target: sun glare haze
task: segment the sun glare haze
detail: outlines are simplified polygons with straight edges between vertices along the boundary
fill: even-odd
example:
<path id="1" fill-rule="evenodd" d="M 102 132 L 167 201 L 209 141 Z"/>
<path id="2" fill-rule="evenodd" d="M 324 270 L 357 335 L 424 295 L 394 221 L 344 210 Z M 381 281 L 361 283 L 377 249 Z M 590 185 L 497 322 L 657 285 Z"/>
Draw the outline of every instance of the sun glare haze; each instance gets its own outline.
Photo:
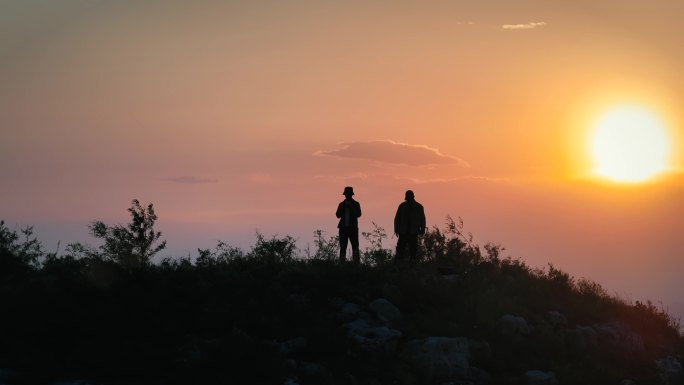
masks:
<path id="1" fill-rule="evenodd" d="M 666 128 L 656 115 L 644 108 L 636 106 L 621 106 L 607 111 L 599 118 L 595 124 L 591 140 L 591 151 L 595 165 L 595 174 L 615 182 L 628 183 L 637 183 L 646 181 L 659 174 L 663 173 L 669 169 L 670 146 Z"/>

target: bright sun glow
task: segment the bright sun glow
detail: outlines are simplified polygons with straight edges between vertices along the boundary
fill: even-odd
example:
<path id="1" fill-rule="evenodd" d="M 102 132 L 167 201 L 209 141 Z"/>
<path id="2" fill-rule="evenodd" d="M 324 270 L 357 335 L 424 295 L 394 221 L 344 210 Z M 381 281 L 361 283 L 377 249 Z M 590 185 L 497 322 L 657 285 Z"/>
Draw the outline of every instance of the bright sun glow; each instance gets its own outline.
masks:
<path id="1" fill-rule="evenodd" d="M 591 144 L 591 150 L 596 166 L 594 173 L 615 182 L 636 183 L 645 181 L 669 169 L 668 161 L 670 149 L 669 140 L 665 127 L 654 114 L 644 108 L 633 106 L 627 106 L 612 109 L 604 113 L 595 124 Z"/>

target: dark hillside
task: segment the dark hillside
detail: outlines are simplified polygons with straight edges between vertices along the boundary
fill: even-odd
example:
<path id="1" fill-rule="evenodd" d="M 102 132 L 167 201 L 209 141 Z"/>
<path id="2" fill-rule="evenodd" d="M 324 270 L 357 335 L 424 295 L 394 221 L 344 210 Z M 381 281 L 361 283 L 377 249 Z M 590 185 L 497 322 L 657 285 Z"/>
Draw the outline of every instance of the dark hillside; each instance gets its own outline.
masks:
<path id="1" fill-rule="evenodd" d="M 300 384 L 682 384 L 680 360 L 684 350 L 677 321 L 651 303 L 629 304 L 610 296 L 596 283 L 575 279 L 550 265 L 545 271 L 528 268 L 523 262 L 499 257 L 501 248 L 492 244 L 481 249 L 462 233 L 462 225 L 449 221 L 445 230 L 432 229 L 423 240 L 423 262 L 398 266 L 389 262 L 390 251 L 383 249 L 380 229 L 366 235 L 373 245 L 364 252 L 362 265 L 334 262 L 334 239 L 327 240 L 318 234 L 315 252 L 298 253 L 291 238 L 259 238 L 249 253 L 220 243 L 216 250 L 201 250 L 198 260 L 166 260 L 157 266 L 149 263 L 130 242 L 129 255 L 113 259 L 107 250 L 71 247 L 65 255 L 43 255 L 38 243 L 25 247 L 31 236 L 11 238 L 12 232 L 1 225 L 0 270 L 0 384 L 55 384 L 59 383 L 126 384 L 209 383 Z"/>

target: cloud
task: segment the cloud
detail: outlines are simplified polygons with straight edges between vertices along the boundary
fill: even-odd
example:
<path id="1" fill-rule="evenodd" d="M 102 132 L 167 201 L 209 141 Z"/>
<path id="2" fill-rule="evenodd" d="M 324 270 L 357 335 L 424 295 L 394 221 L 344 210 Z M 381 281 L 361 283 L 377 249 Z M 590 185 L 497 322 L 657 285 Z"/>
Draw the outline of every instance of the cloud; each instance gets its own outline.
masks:
<path id="1" fill-rule="evenodd" d="M 546 26 L 547 24 L 548 23 L 541 21 L 543 22 L 532 22 L 525 24 L 506 24 L 502 26 L 503 29 L 518 30 L 534 29 L 540 27 Z"/>
<path id="2" fill-rule="evenodd" d="M 384 182 L 394 182 L 399 181 L 403 182 L 407 181 L 416 184 L 445 184 L 463 182 L 475 182 L 498 183 L 511 183 L 513 179 L 506 177 L 494 177 L 470 175 L 466 176 L 446 178 L 419 178 L 408 176 L 398 176 L 390 174 L 370 174 L 356 173 L 345 175 L 315 175 L 314 178 L 323 180 L 332 181 L 337 183 L 359 181 L 364 182 L 371 181 L 376 183 L 381 181 Z"/>
<path id="3" fill-rule="evenodd" d="M 443 154 L 437 149 L 422 145 L 413 145 L 404 143 L 400 143 L 389 140 L 381 140 L 377 141 L 342 143 L 341 148 L 328 151 L 318 151 L 313 155 L 321 155 L 334 156 L 339 158 L 362 159 L 366 159 L 386 163 L 416 166 L 447 164 L 456 164 L 462 167 L 470 167 L 467 162 L 454 156 Z"/>
<path id="4" fill-rule="evenodd" d="M 217 180 L 213 179 L 199 178 L 192 176 L 182 176 L 178 177 L 162 178 L 163 180 L 176 183 L 185 184 L 198 184 L 213 183 L 217 183 Z"/>
<path id="5" fill-rule="evenodd" d="M 409 178 L 397 178 L 400 179 L 405 179 L 417 184 L 449 183 L 467 181 L 477 181 L 493 183 L 510 183 L 512 179 L 505 177 L 497 177 L 475 176 L 462 176 L 464 177 L 448 178 L 435 178 L 431 179 Z"/>

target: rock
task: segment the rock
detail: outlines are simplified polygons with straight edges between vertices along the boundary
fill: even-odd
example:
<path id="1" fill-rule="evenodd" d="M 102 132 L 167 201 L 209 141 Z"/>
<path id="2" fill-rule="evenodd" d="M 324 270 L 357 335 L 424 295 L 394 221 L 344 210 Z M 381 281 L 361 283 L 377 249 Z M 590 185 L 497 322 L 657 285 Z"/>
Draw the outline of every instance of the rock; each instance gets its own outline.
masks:
<path id="1" fill-rule="evenodd" d="M 303 337 L 297 337 L 284 342 L 278 344 L 277 349 L 280 354 L 284 355 L 288 355 L 302 350 L 307 347 L 308 341 Z"/>
<path id="2" fill-rule="evenodd" d="M 432 337 L 409 341 L 402 350 L 402 355 L 419 373 L 423 375 L 425 382 L 442 381 L 452 380 L 456 377 L 468 377 L 470 373 L 469 359 L 470 355 L 468 343 L 466 338 Z"/>
<path id="3" fill-rule="evenodd" d="M 347 332 L 347 336 L 362 350 L 368 352 L 377 352 L 388 353 L 396 350 L 398 342 L 402 335 L 402 332 L 383 326 L 372 326 L 365 320 L 359 318 L 345 325 Z"/>
<path id="4" fill-rule="evenodd" d="M 347 332 L 347 336 L 351 338 L 356 335 L 365 335 L 370 333 L 371 325 L 365 320 L 361 318 L 358 318 L 344 325 Z"/>
<path id="5" fill-rule="evenodd" d="M 344 322 L 350 321 L 354 319 L 358 316 L 361 311 L 361 307 L 353 303 L 346 302 L 346 303 L 341 304 L 340 309 L 337 313 L 337 317 Z"/>
<path id="6" fill-rule="evenodd" d="M 593 326 L 598 334 L 599 341 L 610 345 L 616 348 L 632 353 L 642 353 L 645 349 L 643 339 L 640 335 L 630 329 L 629 326 L 621 322 L 613 322 Z"/>
<path id="7" fill-rule="evenodd" d="M 671 356 L 666 357 L 661 359 L 655 360 L 656 365 L 658 369 L 660 376 L 666 384 L 669 383 L 673 380 L 679 378 L 682 374 L 682 366 L 680 362 L 676 358 Z"/>
<path id="8" fill-rule="evenodd" d="M 388 326 L 397 326 L 400 322 L 402 317 L 400 311 L 397 307 L 387 300 L 383 298 L 379 298 L 371 302 L 369 306 L 374 312 L 378 318 L 382 322 Z"/>
<path id="9" fill-rule="evenodd" d="M 598 336 L 596 331 L 590 326 L 584 326 L 578 325 L 569 332 L 572 334 L 574 344 L 578 349 L 583 350 L 587 350 L 594 349 L 598 347 Z"/>
<path id="10" fill-rule="evenodd" d="M 557 311 L 548 311 L 546 314 L 546 319 L 552 327 L 559 329 L 568 325 L 568 322 L 565 316 L 561 313 Z"/>
<path id="11" fill-rule="evenodd" d="M 545 372 L 538 370 L 530 370 L 525 373 L 525 385 L 554 385 L 559 384 L 553 372 Z"/>
<path id="12" fill-rule="evenodd" d="M 530 334 L 532 332 L 532 328 L 529 326 L 524 318 L 519 316 L 514 316 L 508 314 L 501 317 L 498 322 L 500 331 L 502 335 L 507 336 L 518 336 Z"/>

